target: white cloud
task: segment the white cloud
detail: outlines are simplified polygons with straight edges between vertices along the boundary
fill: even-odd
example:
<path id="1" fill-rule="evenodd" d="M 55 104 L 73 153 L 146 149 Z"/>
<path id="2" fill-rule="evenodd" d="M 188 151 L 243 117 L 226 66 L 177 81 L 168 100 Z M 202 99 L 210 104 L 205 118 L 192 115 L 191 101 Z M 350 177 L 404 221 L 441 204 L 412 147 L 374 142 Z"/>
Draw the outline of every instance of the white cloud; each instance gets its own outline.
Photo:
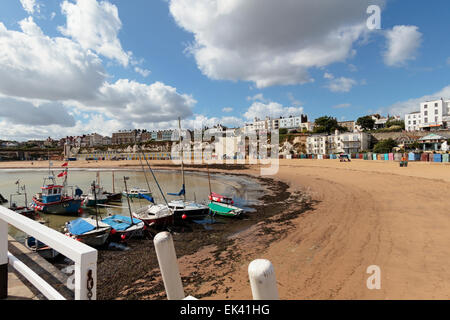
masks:
<path id="1" fill-rule="evenodd" d="M 329 73 L 325 73 L 324 76 L 325 79 L 334 79 L 334 78 L 333 74 Z"/>
<path id="2" fill-rule="evenodd" d="M 333 106 L 331 107 L 334 109 L 342 109 L 347 108 L 351 106 L 351 104 L 347 103 L 343 103 L 345 104 L 341 104 Z"/>
<path id="3" fill-rule="evenodd" d="M 279 1 L 267 0 L 170 0 L 170 12 L 179 26 L 194 34 L 195 42 L 187 49 L 195 57 L 198 67 L 204 75 L 212 79 L 239 80 L 255 82 L 256 87 L 261 88 L 277 85 L 289 85 L 306 83 L 313 81 L 308 72 L 308 68 L 323 67 L 336 62 L 343 62 L 355 54 L 354 43 L 369 31 L 366 26 L 366 10 L 369 4 L 383 4 L 385 1 L 355 0 L 342 1 L 328 0 L 317 1 L 303 0 L 283 0 Z"/>
<path id="4" fill-rule="evenodd" d="M 144 77 L 148 77 L 151 73 L 151 71 L 146 69 L 143 69 L 139 67 L 135 67 L 134 69 L 136 73 L 138 73 Z"/>
<path id="5" fill-rule="evenodd" d="M 265 102 L 267 101 L 264 97 L 262 93 L 259 93 L 253 96 L 249 96 L 247 97 L 247 101 L 260 101 Z"/>
<path id="6" fill-rule="evenodd" d="M 75 126 L 75 119 L 70 115 L 65 107 L 60 103 L 55 102 L 53 103 L 43 103 L 36 106 L 29 101 L 10 98 L 8 97 L 0 97 L 0 118 L 7 119 L 12 124 L 20 124 L 34 126 L 58 125 L 64 127 L 71 127 Z"/>
<path id="7" fill-rule="evenodd" d="M 422 42 L 422 33 L 419 32 L 417 26 L 411 26 L 400 25 L 392 27 L 394 29 L 386 31 L 385 35 L 387 40 L 387 48 L 384 54 L 384 61 L 387 66 L 404 66 L 408 60 L 414 60 L 416 57 L 417 51 Z"/>
<path id="8" fill-rule="evenodd" d="M 256 118 L 264 119 L 267 116 L 275 118 L 282 116 L 297 116 L 303 114 L 303 107 L 284 107 L 280 104 L 276 102 L 262 103 L 264 102 L 254 102 L 247 111 L 244 115 L 245 119 L 252 121 Z"/>
<path id="9" fill-rule="evenodd" d="M 230 113 L 234 110 L 233 109 L 232 107 L 226 107 L 222 109 L 222 112 L 229 113 Z"/>
<path id="10" fill-rule="evenodd" d="M 34 14 L 35 11 L 39 12 L 40 11 L 40 7 L 39 4 L 36 3 L 36 0 L 20 0 L 21 3 L 25 11 L 29 13 L 30 14 Z"/>
<path id="11" fill-rule="evenodd" d="M 102 84 L 105 78 L 105 71 L 99 58 L 91 52 L 83 49 L 80 45 L 66 38 L 55 37 L 51 38 L 43 34 L 42 30 L 34 23 L 32 16 L 19 22 L 20 27 L 22 31 L 16 31 L 8 30 L 0 21 L 0 45 L 1 49 L 0 60 L 0 93 L 6 95 L 33 99 L 54 100 L 77 99 L 92 97 L 97 90 Z"/>
<path id="12" fill-rule="evenodd" d="M 433 100 L 437 100 L 441 98 L 446 99 L 450 99 L 450 84 L 442 89 L 434 93 L 416 98 L 411 99 L 404 101 L 397 102 L 390 106 L 382 109 L 382 111 L 387 110 L 390 114 L 403 116 L 408 113 L 420 110 L 420 103 Z"/>
<path id="13" fill-rule="evenodd" d="M 85 49 L 90 49 L 110 59 L 114 59 L 124 66 L 128 66 L 128 64 L 132 54 L 124 52 L 119 39 L 118 34 L 122 26 L 117 7 L 107 1 L 98 2 L 95 0 L 75 0 L 75 4 L 66 0 L 61 4 L 62 13 L 66 15 L 67 19 L 66 26 L 57 28 L 64 35 L 70 37 L 79 43 Z"/>
<path id="14" fill-rule="evenodd" d="M 111 118 L 130 123 L 163 122 L 177 119 L 178 117 L 185 118 L 189 117 L 193 114 L 192 110 L 197 102 L 192 96 L 179 93 L 176 88 L 164 84 L 160 82 L 156 82 L 150 85 L 140 83 L 126 79 L 121 79 L 112 84 L 105 82 L 94 99 L 82 101 L 79 107 L 89 110 L 93 110 L 100 111 Z"/>
<path id="15" fill-rule="evenodd" d="M 350 78 L 341 77 L 339 78 L 332 78 L 327 86 L 331 92 L 349 92 L 352 88 L 352 87 L 358 83 L 355 80 Z"/>

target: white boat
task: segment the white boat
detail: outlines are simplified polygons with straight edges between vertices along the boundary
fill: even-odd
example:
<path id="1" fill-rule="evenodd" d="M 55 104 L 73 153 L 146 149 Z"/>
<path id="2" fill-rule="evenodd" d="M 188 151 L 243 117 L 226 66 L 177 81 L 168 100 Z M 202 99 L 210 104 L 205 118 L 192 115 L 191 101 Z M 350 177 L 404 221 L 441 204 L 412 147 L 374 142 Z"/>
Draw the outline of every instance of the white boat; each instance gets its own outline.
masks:
<path id="1" fill-rule="evenodd" d="M 122 194 L 124 197 L 135 198 L 142 198 L 142 196 L 140 196 L 140 194 L 148 196 L 152 196 L 151 192 L 146 189 L 138 188 L 133 188 L 128 191 L 123 191 Z"/>
<path id="2" fill-rule="evenodd" d="M 105 244 L 110 234 L 111 228 L 108 224 L 89 218 L 82 218 L 66 223 L 65 232 L 66 235 L 71 237 L 76 240 L 86 244 L 93 247 L 99 247 Z"/>
<path id="3" fill-rule="evenodd" d="M 194 202 L 195 201 L 173 200 L 168 203 L 169 208 L 173 210 L 174 216 L 175 221 L 185 220 L 202 219 L 209 214 L 209 207 L 206 205 Z"/>
<path id="4" fill-rule="evenodd" d="M 167 205 L 159 204 L 152 204 L 138 209 L 132 213 L 134 217 L 138 219 L 143 221 L 147 226 L 155 226 L 153 227 L 161 226 L 165 226 L 169 225 L 173 223 L 173 219 L 174 217 L 172 212 Z"/>

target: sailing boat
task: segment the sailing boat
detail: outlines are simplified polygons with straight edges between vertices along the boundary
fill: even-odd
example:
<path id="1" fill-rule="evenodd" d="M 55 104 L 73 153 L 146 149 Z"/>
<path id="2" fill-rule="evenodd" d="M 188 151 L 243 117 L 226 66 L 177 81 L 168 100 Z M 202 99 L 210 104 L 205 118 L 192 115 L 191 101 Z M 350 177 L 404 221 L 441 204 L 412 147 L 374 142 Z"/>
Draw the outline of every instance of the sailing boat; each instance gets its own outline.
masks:
<path id="1" fill-rule="evenodd" d="M 243 209 L 230 205 L 234 203 L 232 199 L 227 197 L 221 196 L 212 192 L 211 187 L 209 168 L 208 164 L 207 166 L 208 175 L 209 189 L 210 191 L 209 198 L 211 201 L 208 206 L 210 210 L 212 215 L 218 215 L 228 217 L 237 217 L 241 215 L 244 211 Z M 224 200 L 227 199 L 227 202 Z"/>
<path id="2" fill-rule="evenodd" d="M 130 203 L 130 199 L 127 197 L 128 206 L 130 217 L 119 215 L 113 215 L 106 218 L 101 221 L 107 224 L 112 227 L 110 234 L 112 240 L 125 241 L 133 237 L 138 236 L 142 236 L 145 229 L 145 223 L 139 219 L 133 218 Z M 124 177 L 125 191 L 128 192 L 126 182 L 130 177 Z"/>
<path id="3" fill-rule="evenodd" d="M 96 219 L 88 218 L 80 218 L 70 222 L 67 222 L 65 228 L 66 235 L 76 240 L 84 243 L 90 246 L 95 247 L 99 247 L 105 244 L 110 234 L 111 226 L 105 223 L 98 220 L 98 209 L 95 205 Z M 96 189 L 96 182 L 94 181 L 91 186 L 93 191 L 94 203 L 98 203 L 96 197 L 98 193 Z"/>
<path id="4" fill-rule="evenodd" d="M 91 207 L 95 206 L 99 204 L 105 204 L 108 200 L 108 198 L 103 189 L 104 188 L 100 186 L 100 181 L 99 172 L 97 172 L 97 177 L 96 186 L 95 184 L 91 185 L 91 188 L 89 194 L 84 196 L 83 205 L 86 207 Z"/>
<path id="5" fill-rule="evenodd" d="M 179 141 L 181 160 L 182 182 L 182 190 L 178 193 L 168 193 L 168 195 L 175 196 L 183 196 L 183 200 L 174 200 L 168 203 L 169 208 L 173 210 L 174 214 L 175 222 L 179 222 L 181 220 L 186 220 L 201 219 L 209 214 L 209 207 L 205 205 L 197 203 L 193 201 L 186 201 L 185 175 L 184 173 L 183 150 L 181 142 L 181 121 L 179 117 Z"/>
<path id="6" fill-rule="evenodd" d="M 56 179 L 52 174 L 50 169 L 51 163 L 49 157 L 49 176 L 44 178 L 44 182 L 40 193 L 38 193 L 33 197 L 31 206 L 37 211 L 48 214 L 63 215 L 71 215 L 78 214 L 81 206 L 82 200 L 81 196 L 83 192 L 77 188 L 74 195 L 70 196 L 67 192 L 67 174 L 68 176 L 67 162 L 61 166 L 66 168 L 57 176 L 60 178 L 64 177 L 63 185 L 59 185 L 56 183 Z"/>
<path id="7" fill-rule="evenodd" d="M 35 218 L 40 216 L 36 212 L 33 208 L 29 208 L 28 205 L 26 189 L 25 185 L 21 186 L 20 185 L 20 180 L 19 180 L 15 183 L 17 186 L 17 191 L 15 194 L 11 194 L 10 197 L 10 205 L 9 209 L 24 216 L 34 220 Z M 14 196 L 24 196 L 24 206 L 19 206 L 18 207 L 17 202 L 12 201 Z"/>
<path id="8" fill-rule="evenodd" d="M 161 204 L 155 204 L 153 198 L 148 196 L 142 195 L 145 199 L 152 203 L 144 207 L 138 209 L 132 213 L 133 216 L 141 220 L 149 227 L 153 227 L 162 228 L 173 224 L 174 220 L 173 212 L 168 206 L 167 201 L 153 172 L 146 158 L 147 165 L 150 170 L 159 189 L 167 205 Z M 141 165 L 147 185 L 150 190 L 149 184 L 142 161 L 141 156 L 139 158 Z M 142 155 L 145 159 L 145 157 L 141 151 Z"/>

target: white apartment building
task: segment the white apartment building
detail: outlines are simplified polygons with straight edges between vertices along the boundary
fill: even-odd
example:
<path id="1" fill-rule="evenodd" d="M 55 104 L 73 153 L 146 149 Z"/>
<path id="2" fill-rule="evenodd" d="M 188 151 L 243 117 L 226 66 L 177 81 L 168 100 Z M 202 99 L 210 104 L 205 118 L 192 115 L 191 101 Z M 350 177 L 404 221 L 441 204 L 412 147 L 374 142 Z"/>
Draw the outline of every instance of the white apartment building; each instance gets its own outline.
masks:
<path id="1" fill-rule="evenodd" d="M 327 154 L 348 153 L 348 154 L 360 152 L 369 149 L 370 145 L 370 134 L 364 132 L 340 133 L 337 130 L 334 135 L 322 134 L 313 135 L 307 138 L 306 148 L 307 154 L 319 154 L 323 155 Z"/>
<path id="2" fill-rule="evenodd" d="M 408 131 L 429 131 L 433 129 L 445 129 L 450 127 L 450 100 L 446 100 L 442 99 L 437 100 L 424 102 L 420 104 L 420 111 L 411 113 L 405 115 L 405 129 Z"/>
<path id="3" fill-rule="evenodd" d="M 256 118 L 254 119 L 253 123 L 245 124 L 244 129 L 244 133 L 248 133 L 254 131 L 259 131 L 264 130 L 268 132 L 284 128 L 287 129 L 300 129 L 305 127 L 309 129 L 311 126 L 307 119 L 307 115 L 301 115 L 294 117 L 294 116 L 275 118 L 274 119 L 267 117 L 263 120 Z"/>

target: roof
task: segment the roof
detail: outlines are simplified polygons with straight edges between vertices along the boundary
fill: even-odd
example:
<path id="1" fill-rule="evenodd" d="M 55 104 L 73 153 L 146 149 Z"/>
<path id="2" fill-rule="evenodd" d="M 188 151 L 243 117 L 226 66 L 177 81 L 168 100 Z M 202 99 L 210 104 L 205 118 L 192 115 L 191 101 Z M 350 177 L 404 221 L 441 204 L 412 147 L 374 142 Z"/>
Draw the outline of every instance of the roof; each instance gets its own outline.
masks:
<path id="1" fill-rule="evenodd" d="M 432 133 L 419 139 L 419 141 L 432 140 L 444 140 L 449 139 L 449 136 L 446 134 L 440 134 Z"/>

